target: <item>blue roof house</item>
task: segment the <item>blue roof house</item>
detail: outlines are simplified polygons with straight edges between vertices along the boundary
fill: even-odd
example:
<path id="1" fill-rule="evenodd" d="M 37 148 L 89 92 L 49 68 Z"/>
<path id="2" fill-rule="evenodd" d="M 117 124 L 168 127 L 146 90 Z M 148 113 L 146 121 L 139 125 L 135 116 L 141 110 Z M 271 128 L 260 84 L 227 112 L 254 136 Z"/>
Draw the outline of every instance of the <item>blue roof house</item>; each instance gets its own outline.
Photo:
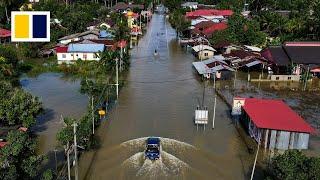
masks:
<path id="1" fill-rule="evenodd" d="M 89 61 L 96 60 L 94 61 L 99 61 L 100 59 L 100 53 L 104 51 L 105 51 L 105 45 L 103 44 L 97 44 L 92 43 L 88 44 L 69 44 L 67 48 L 67 51 L 62 51 L 58 53 L 57 51 L 57 54 L 58 64 L 67 63 L 67 64 L 72 63 L 77 60 Z"/>

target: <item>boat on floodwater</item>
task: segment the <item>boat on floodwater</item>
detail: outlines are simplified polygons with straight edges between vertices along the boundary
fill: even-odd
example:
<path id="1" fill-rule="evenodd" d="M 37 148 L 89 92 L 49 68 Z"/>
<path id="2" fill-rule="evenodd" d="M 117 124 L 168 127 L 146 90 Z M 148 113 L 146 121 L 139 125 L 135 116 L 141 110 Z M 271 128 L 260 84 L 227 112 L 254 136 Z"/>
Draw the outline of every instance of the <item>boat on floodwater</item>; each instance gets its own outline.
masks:
<path id="1" fill-rule="evenodd" d="M 147 138 L 146 142 L 145 157 L 151 160 L 156 160 L 160 159 L 160 151 L 161 147 L 160 142 L 160 138 L 156 137 L 151 137 Z"/>

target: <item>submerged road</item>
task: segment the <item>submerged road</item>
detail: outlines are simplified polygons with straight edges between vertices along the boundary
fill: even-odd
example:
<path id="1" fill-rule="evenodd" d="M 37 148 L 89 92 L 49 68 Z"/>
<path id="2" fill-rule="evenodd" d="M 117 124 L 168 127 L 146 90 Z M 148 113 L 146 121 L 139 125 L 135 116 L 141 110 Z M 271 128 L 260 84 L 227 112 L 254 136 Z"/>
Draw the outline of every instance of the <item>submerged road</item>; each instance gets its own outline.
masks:
<path id="1" fill-rule="evenodd" d="M 192 68 L 192 63 L 196 59 L 177 44 L 175 30 L 171 28 L 164 15 L 155 14 L 148 26 L 148 31 L 131 52 L 131 65 L 125 86 L 121 91 L 118 103 L 109 115 L 109 120 L 103 123 L 98 132 L 102 143 L 100 149 L 84 154 L 80 160 L 80 178 L 85 179 L 206 179 L 246 179 L 250 173 L 249 168 L 253 161 L 252 156 L 248 154 L 242 141 L 232 123 L 227 106 L 219 98 L 217 104 L 215 129 L 212 129 L 213 95 L 212 85 L 207 85 L 204 105 L 208 106 L 210 121 L 205 130 L 201 128 L 197 129 L 193 122 L 194 111 L 197 105 L 201 104 L 204 84 Z M 161 159 L 154 162 L 147 160 L 143 157 L 144 141 L 147 136 L 157 136 L 161 137 L 162 150 Z M 159 52 L 158 56 L 154 56 L 155 48 Z"/>

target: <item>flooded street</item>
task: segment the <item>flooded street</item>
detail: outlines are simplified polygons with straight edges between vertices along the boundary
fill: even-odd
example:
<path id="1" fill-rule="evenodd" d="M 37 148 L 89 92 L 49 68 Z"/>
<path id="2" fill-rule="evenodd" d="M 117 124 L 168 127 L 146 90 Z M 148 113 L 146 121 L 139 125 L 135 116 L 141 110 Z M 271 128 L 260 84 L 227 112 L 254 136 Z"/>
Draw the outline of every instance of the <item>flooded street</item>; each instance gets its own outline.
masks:
<path id="1" fill-rule="evenodd" d="M 86 111 L 88 100 L 87 96 L 80 94 L 80 82 L 67 79 L 63 79 L 61 74 L 55 73 L 44 73 L 35 78 L 24 77 L 20 80 L 22 87 L 33 95 L 39 97 L 41 102 L 43 103 L 44 110 L 44 114 L 38 117 L 36 125 L 32 129 L 39 137 L 39 153 L 44 154 L 48 153 L 54 150 L 57 144 L 56 139 L 56 135 L 59 130 L 63 125 L 61 120 L 61 116 L 66 117 L 80 118 Z"/>
<path id="2" fill-rule="evenodd" d="M 198 130 L 194 124 L 194 111 L 197 105 L 201 105 L 204 85 L 192 67 L 192 63 L 195 59 L 192 55 L 181 48 L 176 40 L 176 34 L 163 15 L 155 14 L 149 25 L 147 32 L 131 52 L 131 65 L 125 85 L 121 91 L 118 103 L 109 115 L 110 119 L 101 125 L 98 132 L 101 140 L 101 146 L 98 150 L 85 153 L 80 159 L 80 167 L 79 171 L 81 179 L 216 179 L 247 179 L 253 161 L 254 155 L 248 153 L 246 148 L 232 122 L 227 105 L 218 97 L 216 115 L 215 128 L 212 130 L 213 94 L 212 84 L 206 84 L 204 105 L 208 106 L 209 112 L 209 124 L 205 129 L 201 126 Z M 153 162 L 144 158 L 143 152 L 145 144 L 145 139 L 150 136 L 157 136 L 161 137 L 162 152 L 160 160 Z M 159 56 L 153 56 L 156 48 Z"/>

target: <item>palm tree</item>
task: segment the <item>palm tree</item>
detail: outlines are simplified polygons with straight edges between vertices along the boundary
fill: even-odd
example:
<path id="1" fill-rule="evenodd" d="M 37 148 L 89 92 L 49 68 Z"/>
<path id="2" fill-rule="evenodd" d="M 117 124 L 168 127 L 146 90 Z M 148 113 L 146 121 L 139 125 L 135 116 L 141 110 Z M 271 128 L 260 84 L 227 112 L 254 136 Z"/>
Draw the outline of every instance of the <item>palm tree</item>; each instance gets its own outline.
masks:
<path id="1" fill-rule="evenodd" d="M 7 7 L 11 5 L 12 4 L 14 0 L 1 0 L 0 2 L 0 6 L 4 6 L 7 20 L 7 22 L 8 24 L 10 20 L 8 15 L 8 11 Z"/>
<path id="2" fill-rule="evenodd" d="M 117 51 L 105 51 L 103 52 L 102 52 L 98 55 L 101 57 L 99 63 L 102 67 L 108 70 L 116 69 L 115 68 L 116 64 L 115 60 L 119 54 Z"/>

